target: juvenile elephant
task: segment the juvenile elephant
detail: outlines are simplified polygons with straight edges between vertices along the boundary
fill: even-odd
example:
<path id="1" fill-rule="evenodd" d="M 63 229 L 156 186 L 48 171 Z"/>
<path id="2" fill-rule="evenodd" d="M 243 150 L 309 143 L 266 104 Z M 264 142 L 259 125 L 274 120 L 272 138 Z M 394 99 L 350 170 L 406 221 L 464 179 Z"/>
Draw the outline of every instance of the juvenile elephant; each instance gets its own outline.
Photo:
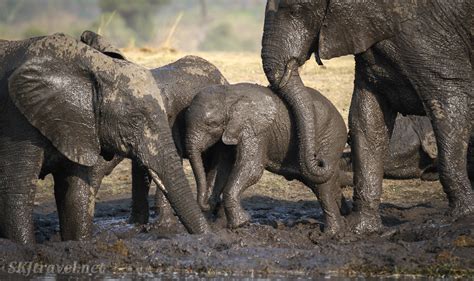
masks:
<path id="1" fill-rule="evenodd" d="M 172 63 L 151 70 L 162 97 L 174 143 L 181 158 L 188 158 L 184 145 L 185 127 L 184 113 L 199 90 L 212 85 L 227 85 L 227 81 L 220 71 L 212 64 L 205 59 L 195 56 L 187 56 Z M 136 161 L 132 161 L 132 210 L 130 218 L 131 223 L 143 224 L 148 223 L 149 213 L 148 196 L 151 180 L 145 168 Z M 109 56 L 126 60 L 125 56 L 105 38 L 91 31 L 85 31 L 81 37 L 81 41 Z M 156 206 L 159 213 L 159 223 L 170 221 L 173 215 L 162 191 L 158 188 L 156 194 Z M 98 189 L 104 176 L 111 172 L 116 165 L 121 162 L 121 158 L 116 156 L 113 161 L 101 163 L 100 168 L 101 173 L 96 173 L 95 181 L 97 182 L 96 188 Z M 213 182 L 217 168 L 216 166 L 218 153 L 209 153 L 205 157 L 204 163 L 206 171 L 209 175 L 210 186 Z"/>
<path id="2" fill-rule="evenodd" d="M 423 180 L 430 181 L 438 180 L 437 165 L 437 154 L 438 156 L 436 141 L 429 117 L 423 116 L 417 116 L 413 115 L 405 116 L 399 114 L 396 119 L 392 135 L 390 139 L 388 153 L 384 160 L 384 178 L 393 179 L 408 179 L 419 178 Z M 346 185 L 352 185 L 353 178 L 352 171 L 352 162 L 350 152 L 345 151 L 343 158 L 344 165 L 342 169 L 349 172 L 345 181 Z"/>
<path id="3" fill-rule="evenodd" d="M 224 85 L 229 84 L 220 71 L 211 63 L 199 57 L 193 56 L 186 56 L 173 63 L 157 68 L 151 70 L 153 76 L 160 90 L 167 114 L 169 125 L 172 130 L 172 134 L 175 145 L 181 158 L 189 158 L 184 142 L 185 134 L 185 120 L 184 115 L 193 98 L 200 90 L 213 85 Z M 144 224 L 148 222 L 149 214 L 148 202 L 147 197 L 151 180 L 144 169 L 134 162 L 132 164 L 132 212 L 130 222 Z M 219 147 L 214 147 L 205 155 L 204 163 L 206 172 L 209 174 L 208 184 L 212 185 L 217 170 L 218 152 Z M 159 213 L 159 218 L 160 222 L 170 221 L 172 214 L 168 205 L 161 191 L 157 188 L 156 199 L 157 209 Z"/>
<path id="4" fill-rule="evenodd" d="M 153 180 L 162 184 L 166 189 L 166 197 L 189 232 L 201 233 L 209 230 L 207 223 L 194 199 L 173 141 L 162 98 L 153 76 L 147 69 L 126 61 L 108 56 L 83 43 L 62 34 L 53 35 L 20 41 L 0 41 L 0 236 L 22 243 L 34 243 L 32 211 L 36 179 L 52 172 L 55 180 L 55 195 L 58 209 L 62 239 L 86 239 L 90 237 L 94 207 L 94 189 L 96 171 L 102 173 L 101 162 L 116 155 L 133 159 L 145 167 Z"/>
<path id="5" fill-rule="evenodd" d="M 473 86 L 474 76 L 474 30 L 473 26 L 474 2 L 470 0 L 450 1 L 439 0 L 421 1 L 392 0 L 388 1 L 306 0 L 268 0 L 262 44 L 262 56 L 263 68 L 270 83 L 289 104 L 296 119 L 300 146 L 299 157 L 303 168 L 315 175 L 323 173 L 316 163 L 324 160 L 317 153 L 312 141 L 315 123 L 309 104 L 310 96 L 297 71 L 314 53 L 318 63 L 325 59 L 351 54 L 355 55 L 355 81 L 349 117 L 349 128 L 351 132 L 355 187 L 354 200 L 354 211 L 349 219 L 352 230 L 357 233 L 365 233 L 379 230 L 382 225 L 379 211 L 383 174 L 383 160 L 388 150 L 389 140 L 397 113 L 408 115 L 427 115 L 432 123 L 437 143 L 440 180 L 449 201 L 450 213 L 454 218 L 474 213 L 474 195 L 468 175 L 467 163 L 473 171 L 474 157 L 467 157 L 468 143 L 473 151 L 474 139 L 470 137 L 472 131 L 474 102 Z"/>
<path id="6" fill-rule="evenodd" d="M 339 185 L 339 163 L 347 137 L 345 123 L 335 107 L 320 93 L 312 89 L 307 89 L 312 95 L 311 106 L 316 128 L 313 140 L 318 154 L 324 156 L 327 161 L 321 164 L 326 164 L 328 177 L 316 182 L 310 175 L 306 175 L 300 167 L 297 155 L 298 146 L 294 120 L 283 101 L 268 88 L 252 84 L 243 83 L 234 85 L 214 86 L 202 90 L 193 100 L 186 114 L 186 146 L 198 186 L 206 186 L 205 172 L 202 166 L 201 153 L 210 146 L 221 140 L 227 147 L 226 155 L 235 150 L 235 156 L 220 163 L 222 178 L 227 179 L 223 184 L 214 186 L 213 194 L 209 202 L 213 209 L 223 191 L 223 203 L 229 227 L 234 228 L 247 222 L 249 218 L 240 205 L 240 193 L 258 181 L 261 177 L 264 169 L 283 176 L 289 180 L 297 179 L 307 185 L 318 196 L 326 218 L 326 233 L 335 233 L 340 229 L 343 223 L 339 208 L 341 193 Z M 204 197 L 204 193 L 200 192 L 197 197 Z M 205 187 L 199 188 L 202 192 Z"/>

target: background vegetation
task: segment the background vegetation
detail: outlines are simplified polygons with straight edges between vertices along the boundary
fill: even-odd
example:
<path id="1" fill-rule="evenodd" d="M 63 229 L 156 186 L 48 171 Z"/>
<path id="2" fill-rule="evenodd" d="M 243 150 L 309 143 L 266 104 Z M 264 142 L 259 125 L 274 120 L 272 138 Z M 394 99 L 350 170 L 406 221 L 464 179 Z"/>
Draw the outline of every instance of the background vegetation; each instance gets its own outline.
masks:
<path id="1" fill-rule="evenodd" d="M 58 32 L 62 32 L 78 37 L 82 31 L 86 29 L 97 31 L 108 37 L 119 47 L 148 47 L 174 49 L 185 51 L 259 51 L 262 31 L 265 1 L 261 0 L 108 0 L 0 0 L 0 39 L 19 39 Z"/>

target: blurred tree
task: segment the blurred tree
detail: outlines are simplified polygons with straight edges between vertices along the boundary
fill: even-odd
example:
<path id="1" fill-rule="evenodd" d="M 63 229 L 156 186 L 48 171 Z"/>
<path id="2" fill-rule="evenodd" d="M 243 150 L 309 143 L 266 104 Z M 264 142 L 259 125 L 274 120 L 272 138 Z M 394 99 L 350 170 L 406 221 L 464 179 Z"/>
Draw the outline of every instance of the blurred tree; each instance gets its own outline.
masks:
<path id="1" fill-rule="evenodd" d="M 205 21 L 207 20 L 208 11 L 207 2 L 206 0 L 200 0 L 200 4 L 201 10 L 202 20 Z"/>
<path id="2" fill-rule="evenodd" d="M 4 1 L 0 1 L 0 21 L 2 22 L 9 23 L 13 21 L 18 12 L 22 7 L 24 3 L 24 0 L 17 1 L 15 0 L 2 0 Z"/>
<path id="3" fill-rule="evenodd" d="M 154 34 L 155 27 L 154 24 L 154 18 L 157 12 L 163 5 L 168 4 L 171 0 L 132 0 L 134 1 L 126 0 L 99 0 L 99 6 L 102 11 L 108 13 L 115 12 L 123 18 L 128 26 L 136 32 L 140 41 L 147 41 L 151 39 Z"/>

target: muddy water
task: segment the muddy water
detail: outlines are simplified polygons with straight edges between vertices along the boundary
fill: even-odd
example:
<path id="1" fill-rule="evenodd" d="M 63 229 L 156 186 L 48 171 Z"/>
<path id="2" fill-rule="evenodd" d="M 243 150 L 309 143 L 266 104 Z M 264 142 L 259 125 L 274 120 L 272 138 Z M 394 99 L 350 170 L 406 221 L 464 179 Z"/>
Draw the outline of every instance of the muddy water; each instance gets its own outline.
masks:
<path id="1" fill-rule="evenodd" d="M 104 277 L 162 277 L 174 279 L 263 278 L 295 279 L 300 278 L 335 278 L 340 281 L 350 277 L 384 277 L 389 279 L 433 276 L 474 278 L 474 215 L 454 222 L 444 215 L 447 204 L 439 184 L 414 181 L 386 183 L 381 209 L 384 227 L 380 233 L 360 237 L 348 234 L 338 239 L 331 239 L 321 235 L 322 215 L 319 205 L 314 196 L 303 186 L 293 183 L 282 183 L 280 179 L 268 177 L 263 179 L 261 184 L 251 188 L 243 197 L 243 205 L 251 216 L 250 224 L 235 230 L 224 228 L 225 220 L 219 219 L 213 223 L 213 233 L 204 235 L 188 235 L 178 222 L 161 226 L 152 223 L 144 226 L 135 226 L 127 223 L 130 203 L 130 191 L 125 188 L 119 191 L 105 188 L 96 207 L 94 238 L 87 242 L 61 242 L 58 235 L 59 226 L 53 198 L 46 196 L 35 207 L 36 236 L 39 244 L 31 246 L 21 246 L 0 238 L 0 279 L 13 277 L 12 272 L 30 276 L 34 273 L 25 263 L 31 262 L 31 268 L 42 268 L 43 278 L 64 278 L 93 275 L 100 279 Z M 72 274 L 65 271 L 67 265 L 75 270 Z M 85 273 L 76 271 L 84 267 Z"/>

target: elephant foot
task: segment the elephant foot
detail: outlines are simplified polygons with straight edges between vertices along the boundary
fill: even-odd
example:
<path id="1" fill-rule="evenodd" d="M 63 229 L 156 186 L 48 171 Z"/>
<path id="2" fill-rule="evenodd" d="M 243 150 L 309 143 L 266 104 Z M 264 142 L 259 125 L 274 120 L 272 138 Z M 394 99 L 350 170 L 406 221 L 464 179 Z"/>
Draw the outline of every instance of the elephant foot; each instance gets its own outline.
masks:
<path id="1" fill-rule="evenodd" d="M 174 228 L 175 225 L 176 227 L 177 221 L 174 215 L 160 215 L 158 219 L 153 225 L 156 228 L 162 228 L 167 229 Z"/>
<path id="2" fill-rule="evenodd" d="M 308 237 L 314 244 L 318 244 L 322 243 L 327 240 L 341 240 L 344 236 L 345 238 L 345 233 L 342 227 L 337 229 L 338 228 L 330 228 L 324 227 L 324 231 L 319 228 L 309 233 Z"/>
<path id="3" fill-rule="evenodd" d="M 143 225 L 148 223 L 149 217 L 148 213 L 140 213 L 132 212 L 132 213 L 128 221 L 129 224 L 134 224 Z"/>
<path id="4" fill-rule="evenodd" d="M 474 214 L 474 196 L 473 194 L 469 194 L 465 196 L 464 196 L 460 199 L 452 200 L 452 202 L 450 202 L 450 209 L 448 212 L 448 216 L 450 216 L 456 219 L 459 218 L 473 214 Z"/>
<path id="5" fill-rule="evenodd" d="M 382 228 L 382 223 L 380 215 L 375 211 L 357 211 L 352 213 L 346 218 L 348 226 L 351 231 L 356 234 L 367 234 L 380 231 Z"/>
<path id="6" fill-rule="evenodd" d="M 178 222 L 171 208 L 168 208 L 164 207 L 166 208 L 161 208 L 158 212 L 158 218 L 156 222 L 154 222 L 154 226 L 158 228 L 171 228 L 177 224 Z"/>
<path id="7" fill-rule="evenodd" d="M 238 228 L 250 222 L 250 218 L 249 214 L 242 210 L 243 211 L 235 212 L 235 214 L 227 216 L 227 227 L 233 229 Z"/>
<path id="8" fill-rule="evenodd" d="M 327 223 L 326 224 L 323 229 L 324 231 L 325 236 L 330 237 L 335 237 L 344 232 L 343 230 L 344 230 L 346 224 L 344 220 L 345 219 L 341 219 L 339 220 L 338 220 Z"/>

